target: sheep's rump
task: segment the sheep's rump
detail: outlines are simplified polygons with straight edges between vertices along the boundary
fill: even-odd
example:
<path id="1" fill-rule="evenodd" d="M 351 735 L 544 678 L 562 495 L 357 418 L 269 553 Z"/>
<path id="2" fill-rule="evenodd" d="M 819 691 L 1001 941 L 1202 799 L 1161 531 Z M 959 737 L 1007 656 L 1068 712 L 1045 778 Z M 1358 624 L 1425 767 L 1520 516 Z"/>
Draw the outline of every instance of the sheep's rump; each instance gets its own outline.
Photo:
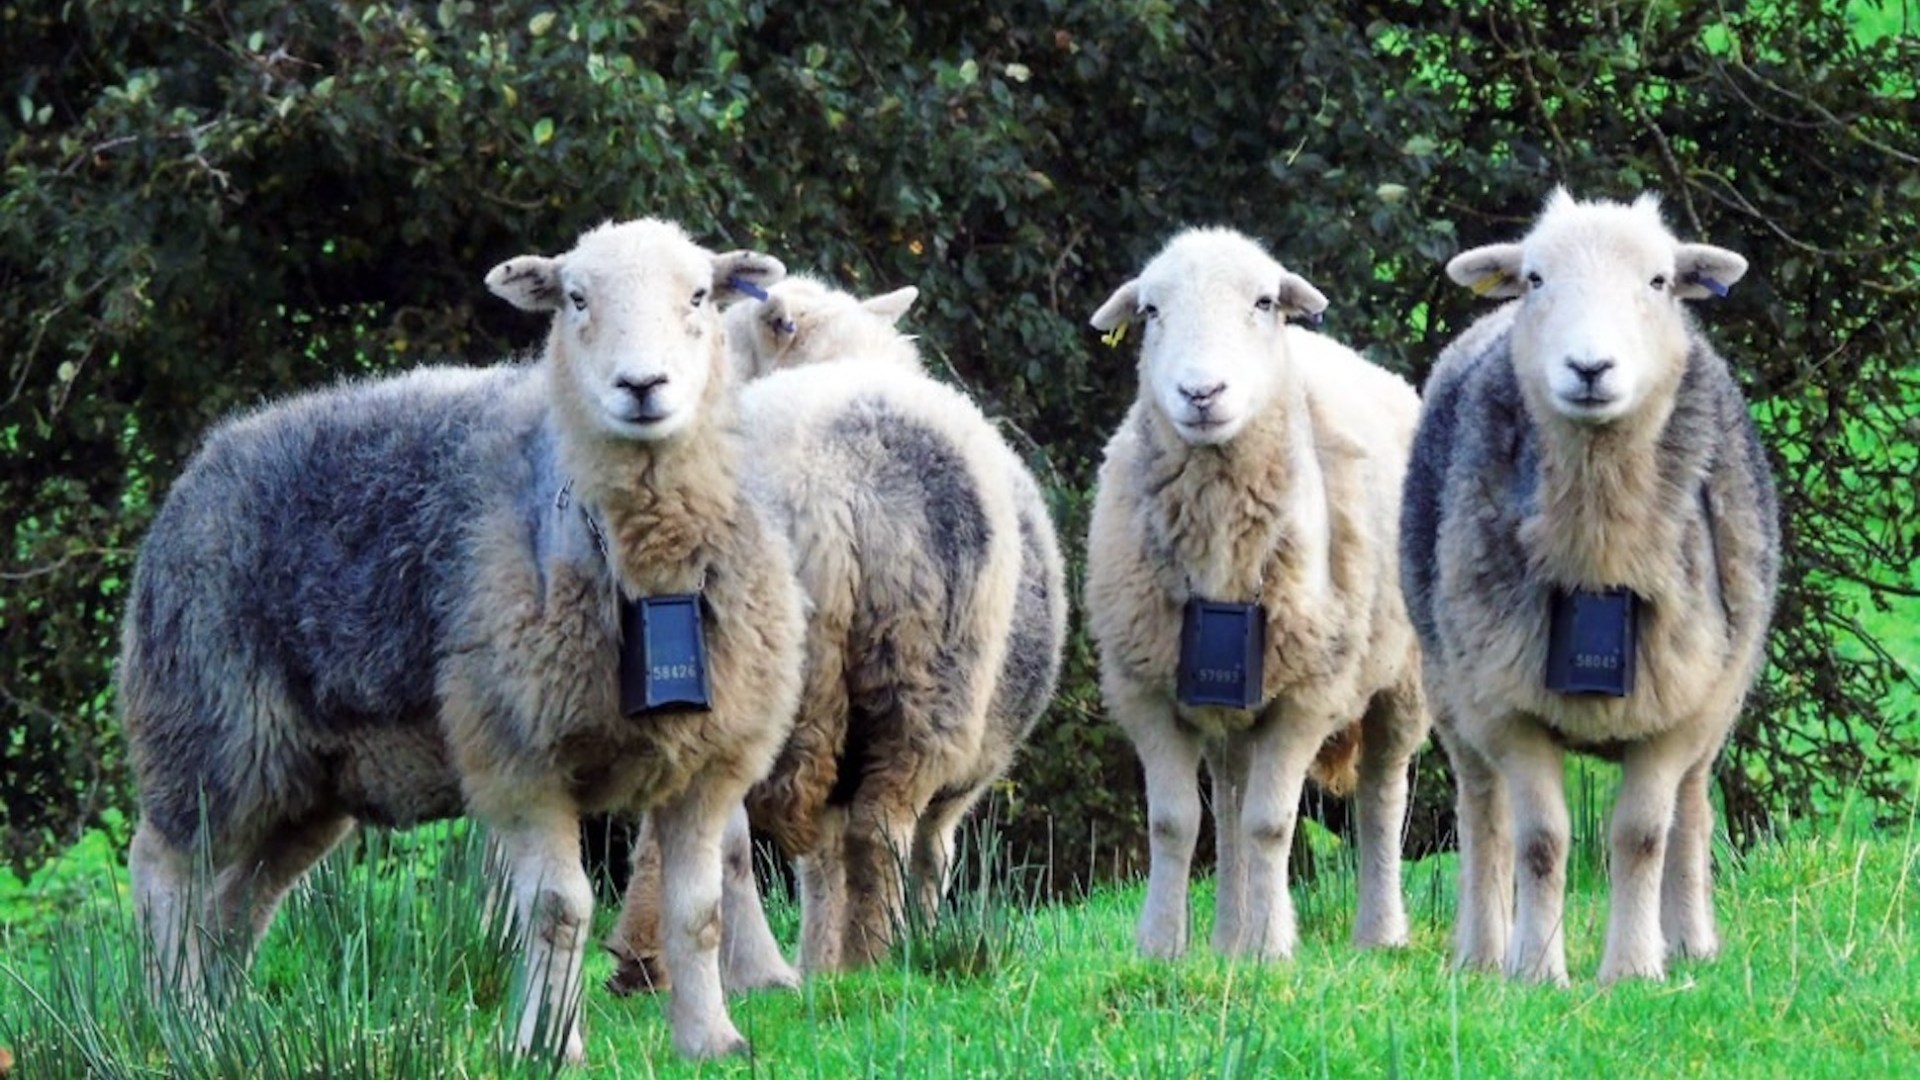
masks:
<path id="1" fill-rule="evenodd" d="M 141 549 L 131 594 L 121 675 L 122 704 L 139 772 L 146 816 L 169 841 L 184 846 L 197 834 L 202 800 L 212 834 L 223 835 L 228 817 L 266 799 L 282 805 L 324 799 L 367 821 L 398 823 L 459 812 L 459 787 L 436 727 L 435 675 L 441 653 L 450 647 L 470 524 L 482 513 L 511 503 L 528 522 L 530 540 L 540 529 L 534 475 L 551 456 L 535 369 L 514 366 L 485 369 L 433 369 L 301 395 L 216 427 L 169 493 Z M 402 803 L 383 796 L 382 788 L 406 791 Z M 297 790 L 318 781 L 332 791 Z"/>
<path id="2" fill-rule="evenodd" d="M 1605 738 L 1583 739 L 1578 729 L 1617 727 L 1622 721 L 1600 717 L 1629 708 L 1628 699 L 1548 698 L 1537 686 L 1544 664 L 1546 602 L 1554 582 L 1543 580 L 1522 540 L 1523 524 L 1540 514 L 1542 437 L 1529 418 L 1509 351 L 1513 304 L 1483 317 L 1443 354 L 1429 381 L 1406 482 L 1400 534 L 1402 580 L 1409 614 L 1432 670 L 1513 670 L 1538 693 L 1486 690 L 1531 714 L 1560 716 L 1571 743 L 1604 748 Z M 1644 692 L 1674 703 L 1694 696 L 1677 688 L 1704 676 L 1686 674 L 1687 659 L 1720 659 L 1703 667 L 1728 672 L 1743 685 L 1761 661 L 1780 544 L 1776 494 L 1755 427 L 1725 362 L 1695 332 L 1672 410 L 1656 449 L 1663 504 L 1645 508 L 1650 520 L 1678 521 L 1675 578 L 1683 587 L 1642 614 L 1642 672 L 1672 670 L 1674 676 Z M 1686 655 L 1669 646 L 1704 626 L 1712 628 L 1713 648 Z M 1618 731 L 1623 739 L 1645 734 L 1635 728 Z M 1503 648 L 1486 648 L 1487 641 L 1513 642 Z"/>

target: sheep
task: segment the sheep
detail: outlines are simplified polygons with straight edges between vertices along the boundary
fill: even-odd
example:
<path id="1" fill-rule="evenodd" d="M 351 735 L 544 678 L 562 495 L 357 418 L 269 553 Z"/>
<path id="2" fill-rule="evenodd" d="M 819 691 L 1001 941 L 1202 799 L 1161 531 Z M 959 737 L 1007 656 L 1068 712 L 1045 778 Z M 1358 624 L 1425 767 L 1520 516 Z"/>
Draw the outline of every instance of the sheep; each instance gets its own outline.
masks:
<path id="1" fill-rule="evenodd" d="M 1219 953 L 1273 959 L 1291 956 L 1298 934 L 1287 886 L 1289 855 L 1304 779 L 1357 798 L 1359 902 L 1352 938 L 1360 947 L 1404 945 L 1408 928 L 1400 891 L 1399 850 L 1410 762 L 1428 727 L 1416 647 L 1394 574 L 1398 498 L 1419 402 L 1409 384 L 1325 336 L 1285 322 L 1289 315 L 1319 316 L 1328 300 L 1244 235 L 1218 228 L 1183 231 L 1094 313 L 1090 322 L 1114 342 L 1130 327 L 1141 331 L 1138 396 L 1105 449 L 1089 530 L 1085 607 L 1107 711 L 1131 738 L 1145 771 L 1151 871 L 1136 944 L 1148 958 L 1176 958 L 1188 948 L 1188 876 L 1201 810 L 1194 776 L 1203 757 L 1212 780 L 1219 868 L 1212 946 Z M 1242 668 L 1244 708 L 1205 704 L 1178 689 L 1184 607 L 1189 601 L 1256 602 L 1244 632 L 1264 638 L 1262 675 Z"/>
<path id="2" fill-rule="evenodd" d="M 1624 770 L 1610 828 L 1610 916 L 1599 981 L 1663 977 L 1668 956 L 1710 957 L 1719 949 L 1711 902 L 1709 771 L 1761 666 L 1779 568 L 1779 531 L 1772 479 L 1740 389 L 1680 303 L 1723 292 L 1746 272 L 1745 258 L 1719 247 L 1678 241 L 1663 223 L 1653 194 L 1630 203 L 1578 202 L 1557 188 L 1525 239 L 1467 250 L 1447 263 L 1448 277 L 1483 294 L 1513 299 L 1475 322 L 1442 353 L 1430 377 L 1408 477 L 1401 534 L 1403 583 L 1422 649 L 1437 731 L 1455 771 L 1462 858 L 1455 960 L 1464 968 L 1501 969 L 1513 978 L 1564 984 L 1563 897 L 1569 830 L 1561 767 L 1567 749 L 1619 759 Z M 1624 589 L 1638 599 L 1613 608 L 1615 634 L 1626 619 L 1638 643 L 1588 655 L 1603 665 L 1629 664 L 1633 680 L 1603 693 L 1562 694 L 1546 686 L 1555 593 Z"/>
<path id="3" fill-rule="evenodd" d="M 790 537 L 812 611 L 807 640 L 806 689 L 795 729 L 772 772 L 748 796 L 753 820 L 796 862 L 802 897 L 801 967 L 811 972 L 856 967 L 883 956 L 903 915 L 908 881 L 922 912 L 933 915 L 949 884 L 957 825 L 1010 763 L 1054 694 L 1067 619 L 1064 565 L 1040 488 L 972 401 L 924 374 L 917 348 L 893 327 L 917 295 L 911 287 L 865 300 L 797 276 L 726 312 L 737 372 L 753 380 L 742 393 L 742 412 L 753 435 L 754 489 Z M 623 961 L 616 987 L 659 986 L 651 911 L 658 872 L 643 850 L 610 949 Z M 728 924 L 726 949 L 743 972 L 776 973 L 779 950 L 763 927 L 744 831 L 729 854 L 729 911 L 753 909 L 749 922 Z"/>
<path id="4" fill-rule="evenodd" d="M 174 485 L 141 548 L 124 628 L 119 697 L 139 784 L 142 817 L 129 855 L 137 909 L 157 948 L 158 979 L 198 992 L 205 960 L 194 920 L 242 955 L 259 939 L 289 885 L 359 822 L 396 827 L 469 813 L 486 825 L 504 856 L 529 981 L 514 1038 L 518 1048 L 582 1058 L 578 989 L 592 898 L 577 844 L 581 812 L 648 807 L 668 865 L 666 963 L 679 985 L 668 1011 L 676 1050 L 700 1058 L 746 1049 L 726 1010 L 717 970 L 722 832 L 730 811 L 780 751 L 799 695 L 803 612 L 787 546 L 740 493 L 740 440 L 718 300 L 782 277 L 780 261 L 755 252 L 710 253 L 670 223 L 648 219 L 593 228 L 565 255 L 508 259 L 486 275 L 489 289 L 521 309 L 554 314 L 539 360 L 480 369 L 428 368 L 297 396 L 219 425 Z M 627 716 L 616 701 L 623 599 L 688 593 L 701 597 L 712 707 Z M 194 858 L 208 858 L 215 876 L 207 904 L 190 900 Z"/>

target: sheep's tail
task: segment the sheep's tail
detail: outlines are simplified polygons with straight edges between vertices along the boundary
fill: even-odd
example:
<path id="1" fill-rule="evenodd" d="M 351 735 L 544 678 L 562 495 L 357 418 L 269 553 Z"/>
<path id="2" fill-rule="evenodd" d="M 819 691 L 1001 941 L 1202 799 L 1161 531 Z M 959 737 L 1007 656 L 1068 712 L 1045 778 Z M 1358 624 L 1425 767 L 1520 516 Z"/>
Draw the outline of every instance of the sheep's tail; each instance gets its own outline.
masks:
<path id="1" fill-rule="evenodd" d="M 1355 789 L 1358 779 L 1358 761 L 1362 740 L 1361 722 L 1357 719 L 1345 727 L 1331 735 L 1321 747 L 1309 770 L 1309 776 L 1318 786 L 1334 796 L 1345 797 Z"/>

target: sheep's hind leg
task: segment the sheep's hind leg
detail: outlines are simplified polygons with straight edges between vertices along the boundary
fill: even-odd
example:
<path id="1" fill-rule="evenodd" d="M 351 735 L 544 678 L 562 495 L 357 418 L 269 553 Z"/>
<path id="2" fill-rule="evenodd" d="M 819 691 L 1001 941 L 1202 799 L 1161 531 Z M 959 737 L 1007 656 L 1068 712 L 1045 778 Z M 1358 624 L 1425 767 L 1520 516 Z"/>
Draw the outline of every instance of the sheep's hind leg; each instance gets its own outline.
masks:
<path id="1" fill-rule="evenodd" d="M 1211 782 L 1216 854 L 1215 912 L 1210 944 L 1215 952 L 1225 955 L 1242 952 L 1248 902 L 1247 868 L 1240 827 L 1248 780 L 1247 753 L 1237 740 L 1210 740 L 1204 745 L 1203 752 Z"/>
<path id="2" fill-rule="evenodd" d="M 906 875 L 919 819 L 928 801 L 905 784 L 881 786 L 870 776 L 859 792 L 849 816 L 846 847 L 848 914 L 843 960 L 850 969 L 866 966 L 885 957 L 905 920 L 904 908 Z"/>
<path id="3" fill-rule="evenodd" d="M 847 917 L 847 880 L 845 847 L 846 813 L 845 808 L 829 806 L 820 813 L 817 847 L 795 859 L 802 906 L 800 964 L 803 971 L 813 973 L 839 970 L 842 966 Z"/>
<path id="4" fill-rule="evenodd" d="M 1170 708 L 1160 708 L 1135 700 L 1123 711 L 1118 701 L 1111 707 L 1130 734 L 1143 767 L 1148 808 L 1150 863 L 1148 891 L 1135 938 L 1140 952 L 1148 958 L 1171 959 L 1182 956 L 1187 949 L 1189 924 L 1188 891 L 1192 856 L 1199 829 L 1201 808 L 1197 780 L 1201 751 L 1198 735 L 1180 728 Z"/>
<path id="5" fill-rule="evenodd" d="M 664 888 L 661 923 L 665 962 L 673 986 L 668 1008 L 675 1050 L 691 1058 L 711 1058 L 749 1050 L 747 1042 L 735 1028 L 727 1012 L 720 978 L 719 955 L 722 933 L 723 858 L 722 844 L 729 817 L 745 791 L 698 775 L 680 795 L 653 810 L 654 829 L 660 845 Z"/>
<path id="6" fill-rule="evenodd" d="M 1320 722 L 1306 723 L 1277 706 L 1271 708 L 1243 743 L 1249 781 L 1243 797 L 1237 832 L 1245 867 L 1246 910 L 1235 952 L 1264 959 L 1285 959 L 1294 953 L 1298 932 L 1289 886 L 1289 862 L 1303 786 L 1310 765 L 1332 725 Z"/>
<path id="7" fill-rule="evenodd" d="M 1661 891 L 1662 928 L 1669 957 L 1710 958 L 1718 954 L 1719 941 L 1713 912 L 1711 854 L 1714 821 L 1708 790 L 1714 754 L 1710 754 L 1690 768 L 1681 781 L 1677 795 L 1673 825 L 1670 831 Z"/>
<path id="8" fill-rule="evenodd" d="M 143 820 L 136 830 L 128 856 L 136 920 L 146 933 L 151 950 L 149 975 L 155 1001 L 173 992 L 188 1000 L 197 1000 L 203 992 L 204 942 L 197 923 L 209 883 L 203 882 L 196 888 L 192 855 L 167 841 L 149 821 Z"/>
<path id="9" fill-rule="evenodd" d="M 633 838 L 629 877 L 615 926 L 603 943 L 617 961 L 616 971 L 607 979 L 607 989 L 616 995 L 667 990 L 670 984 L 663 964 L 659 924 L 662 886 L 659 848 L 650 815 L 643 815 Z"/>
<path id="10" fill-rule="evenodd" d="M 1363 716 L 1357 787 L 1354 793 L 1359 869 L 1358 900 L 1352 940 L 1359 947 L 1399 947 L 1408 942 L 1408 924 L 1402 892 L 1401 867 L 1404 823 L 1409 791 L 1409 766 L 1428 726 L 1423 699 L 1417 682 L 1378 693 Z"/>
<path id="11" fill-rule="evenodd" d="M 755 876 L 750 828 L 744 806 L 736 805 L 729 815 L 723 837 L 722 940 L 721 964 L 723 985 L 730 990 L 770 988 L 793 989 L 799 987 L 799 975 L 784 958 L 768 924 Z"/>
<path id="12" fill-rule="evenodd" d="M 1501 970 L 1510 938 L 1514 902 L 1512 820 L 1503 780 L 1485 758 L 1442 725 L 1435 727 L 1455 775 L 1457 827 L 1460 853 L 1458 904 L 1455 932 L 1455 964 L 1459 968 L 1492 971 Z"/>
<path id="13" fill-rule="evenodd" d="M 582 968 L 592 909 L 592 891 L 581 860 L 578 816 L 570 806 L 550 801 L 531 802 L 506 817 L 490 820 L 508 866 L 516 928 L 523 943 L 525 992 L 515 1038 L 516 1049 L 532 1053 L 559 1051 L 570 1061 L 577 1062 L 584 1056 L 580 1025 Z"/>
<path id="14" fill-rule="evenodd" d="M 1564 790 L 1563 751 L 1543 732 L 1523 719 L 1514 719 L 1501 731 L 1495 766 L 1508 793 L 1514 836 L 1520 856 L 1517 870 L 1514 925 L 1504 965 L 1509 978 L 1564 985 L 1567 981 L 1564 941 L 1564 896 L 1570 827 Z"/>
<path id="15" fill-rule="evenodd" d="M 349 815 L 325 812 L 302 822 L 286 824 L 272 831 L 245 857 L 217 876 L 214 899 L 220 925 L 226 928 L 243 964 L 266 931 L 287 891 L 306 871 L 351 832 L 355 823 Z"/>
<path id="16" fill-rule="evenodd" d="M 910 871 L 911 884 L 921 918 L 930 926 L 936 921 L 951 884 L 956 852 L 956 834 L 961 822 L 985 791 L 985 785 L 961 794 L 936 798 L 916 827 Z"/>

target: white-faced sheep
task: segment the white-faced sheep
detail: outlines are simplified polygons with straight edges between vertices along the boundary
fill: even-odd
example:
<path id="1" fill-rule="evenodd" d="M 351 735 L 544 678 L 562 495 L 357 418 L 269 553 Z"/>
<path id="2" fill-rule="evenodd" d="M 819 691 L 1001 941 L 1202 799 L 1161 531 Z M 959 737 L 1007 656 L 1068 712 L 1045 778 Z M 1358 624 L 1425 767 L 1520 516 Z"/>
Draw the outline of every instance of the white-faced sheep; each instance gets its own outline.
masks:
<path id="1" fill-rule="evenodd" d="M 1409 474 L 1402 531 L 1404 585 L 1422 648 L 1440 736 L 1457 775 L 1462 860 L 1457 961 L 1531 980 L 1565 982 L 1562 900 L 1569 831 L 1561 765 L 1565 749 L 1602 754 L 1624 764 L 1610 834 L 1610 916 L 1600 980 L 1663 976 L 1667 956 L 1711 956 L 1718 948 L 1710 892 L 1710 768 L 1761 665 L 1777 577 L 1779 540 L 1773 483 L 1742 397 L 1726 365 L 1692 324 L 1681 302 L 1722 292 L 1745 273 L 1746 260 L 1720 248 L 1678 241 L 1661 222 L 1656 200 L 1579 203 L 1557 190 L 1524 240 L 1469 250 L 1448 263 L 1448 276 L 1482 294 L 1519 298 L 1481 318 L 1444 351 L 1430 379 Z M 1595 624 L 1549 629 L 1578 605 L 1593 608 Z M 1605 692 L 1561 692 L 1602 686 L 1568 677 L 1594 673 L 1614 677 Z"/>
<path id="2" fill-rule="evenodd" d="M 1318 291 L 1241 234 L 1215 229 L 1184 231 L 1093 314 L 1095 328 L 1141 332 L 1140 395 L 1106 448 L 1090 528 L 1086 606 L 1107 709 L 1134 742 L 1145 771 L 1150 829 L 1150 887 L 1136 939 L 1143 954 L 1173 958 L 1187 948 L 1187 879 L 1201 812 L 1195 777 L 1203 756 L 1212 779 L 1219 865 L 1213 945 L 1220 953 L 1288 957 L 1297 941 L 1286 871 L 1302 788 L 1309 773 L 1334 792 L 1356 789 L 1360 883 L 1354 940 L 1362 946 L 1402 944 L 1408 931 L 1400 891 L 1400 838 L 1411 758 L 1427 729 L 1417 650 L 1394 574 L 1398 499 L 1419 402 L 1407 383 L 1324 336 L 1285 322 L 1290 314 L 1318 315 L 1328 303 Z M 1183 629 L 1207 620 L 1182 611 L 1193 601 L 1256 606 L 1219 608 L 1242 655 L 1225 665 L 1187 663 L 1189 676 L 1237 691 L 1246 708 L 1187 702 L 1216 699 L 1180 690 Z"/>
<path id="3" fill-rule="evenodd" d="M 931 915 L 946 890 L 958 823 L 1011 761 L 1053 694 L 1065 631 L 1064 568 L 1041 492 L 1026 468 L 971 401 L 923 373 L 916 347 L 893 326 L 915 296 L 911 288 L 863 301 L 810 280 L 789 278 L 761 302 L 743 302 L 726 313 L 739 372 L 758 377 L 742 392 L 742 413 L 753 440 L 752 490 L 793 543 L 800 580 L 812 603 L 803 702 L 793 734 L 771 773 L 748 797 L 752 820 L 796 860 L 802 896 L 801 965 L 811 971 L 857 966 L 883 955 L 903 914 L 907 877 L 923 910 Z M 651 867 L 642 857 L 610 948 L 623 959 L 622 984 L 652 982 Z M 726 931 L 739 971 L 772 972 L 779 955 L 757 919 Z M 732 852 L 728 893 L 757 906 L 744 839 Z"/>
<path id="4" fill-rule="evenodd" d="M 170 492 L 140 552 L 125 628 L 120 692 L 144 813 L 130 852 L 135 897 L 168 978 L 197 986 L 202 971 L 200 923 L 244 953 L 265 929 L 287 887 L 358 822 L 397 826 L 467 813 L 486 823 L 504 853 L 529 976 L 516 1044 L 580 1057 L 580 972 L 592 901 L 578 846 L 578 815 L 605 808 L 650 809 L 668 866 L 665 957 L 678 988 L 668 1010 L 678 1051 L 701 1057 L 745 1048 L 726 1011 L 717 969 L 722 825 L 783 744 L 800 690 L 802 607 L 787 547 L 739 492 L 740 448 L 719 300 L 745 283 L 762 287 L 785 273 L 778 260 L 754 253 L 711 254 L 668 223 L 648 220 L 594 228 L 567 255 L 511 259 L 487 274 L 487 286 L 522 309 L 555 313 L 540 361 L 480 370 L 433 369 L 302 395 L 219 426 Z M 702 605 L 712 708 L 627 717 L 618 701 L 622 599 L 698 593 Z M 190 901 L 195 851 L 205 851 L 216 877 L 206 905 Z"/>

